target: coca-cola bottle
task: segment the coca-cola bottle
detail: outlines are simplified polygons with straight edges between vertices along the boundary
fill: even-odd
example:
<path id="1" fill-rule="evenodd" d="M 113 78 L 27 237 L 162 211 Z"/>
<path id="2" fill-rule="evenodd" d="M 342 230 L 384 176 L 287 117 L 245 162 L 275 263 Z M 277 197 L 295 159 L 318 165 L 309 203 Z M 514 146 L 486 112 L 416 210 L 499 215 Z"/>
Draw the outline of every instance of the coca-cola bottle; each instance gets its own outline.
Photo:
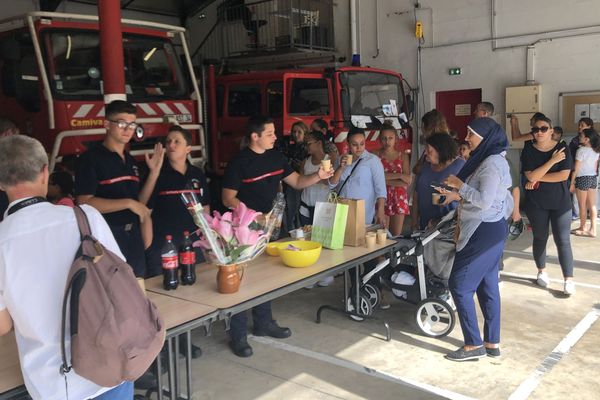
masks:
<path id="1" fill-rule="evenodd" d="M 166 235 L 166 239 L 161 252 L 163 275 L 163 286 L 165 290 L 177 289 L 179 283 L 178 276 L 178 257 L 177 250 L 172 241 L 172 235 Z"/>
<path id="2" fill-rule="evenodd" d="M 182 243 L 179 249 L 179 264 L 181 272 L 181 285 L 190 285 L 194 284 L 196 280 L 195 267 L 196 260 L 195 253 L 191 240 L 189 236 L 189 231 L 183 231 L 184 238 Z"/>

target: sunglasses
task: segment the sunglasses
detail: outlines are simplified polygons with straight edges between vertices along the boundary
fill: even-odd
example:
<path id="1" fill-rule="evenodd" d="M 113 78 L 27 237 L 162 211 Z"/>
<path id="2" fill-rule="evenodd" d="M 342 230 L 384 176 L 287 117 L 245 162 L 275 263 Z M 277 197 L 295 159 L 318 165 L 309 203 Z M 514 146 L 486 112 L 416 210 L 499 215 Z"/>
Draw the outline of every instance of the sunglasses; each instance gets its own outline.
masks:
<path id="1" fill-rule="evenodd" d="M 547 126 L 543 126 L 541 127 L 532 127 L 531 130 L 532 134 L 535 134 L 539 132 L 545 133 L 551 128 Z"/>

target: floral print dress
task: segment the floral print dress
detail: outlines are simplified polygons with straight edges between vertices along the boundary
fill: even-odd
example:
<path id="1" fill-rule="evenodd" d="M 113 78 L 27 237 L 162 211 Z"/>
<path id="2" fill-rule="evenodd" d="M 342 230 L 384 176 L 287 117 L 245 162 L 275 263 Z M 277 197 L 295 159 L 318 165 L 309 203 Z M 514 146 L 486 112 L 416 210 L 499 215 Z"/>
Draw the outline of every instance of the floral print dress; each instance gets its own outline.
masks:
<path id="1" fill-rule="evenodd" d="M 408 215 L 409 211 L 408 196 L 406 187 L 391 186 L 387 185 L 387 199 L 385 209 L 385 213 L 387 216 L 398 215 Z M 381 158 L 382 164 L 386 173 L 402 173 L 402 159 L 398 158 L 391 162 L 382 157 Z"/>

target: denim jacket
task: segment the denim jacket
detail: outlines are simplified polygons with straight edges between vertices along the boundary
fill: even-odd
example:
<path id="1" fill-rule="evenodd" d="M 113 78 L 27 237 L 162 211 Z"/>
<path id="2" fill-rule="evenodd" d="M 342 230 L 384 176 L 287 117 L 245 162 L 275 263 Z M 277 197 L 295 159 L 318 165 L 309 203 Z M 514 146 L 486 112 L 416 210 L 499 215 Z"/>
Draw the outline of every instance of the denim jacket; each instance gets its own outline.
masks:
<path id="1" fill-rule="evenodd" d="M 466 180 L 459 191 L 462 200 L 459 209 L 459 221 L 460 231 L 456 250 L 459 251 L 463 249 L 475 231 L 482 222 L 494 222 L 508 218 L 513 208 L 513 199 L 508 189 L 512 186 L 512 182 L 508 163 L 505 158 L 505 153 L 488 156 Z"/>

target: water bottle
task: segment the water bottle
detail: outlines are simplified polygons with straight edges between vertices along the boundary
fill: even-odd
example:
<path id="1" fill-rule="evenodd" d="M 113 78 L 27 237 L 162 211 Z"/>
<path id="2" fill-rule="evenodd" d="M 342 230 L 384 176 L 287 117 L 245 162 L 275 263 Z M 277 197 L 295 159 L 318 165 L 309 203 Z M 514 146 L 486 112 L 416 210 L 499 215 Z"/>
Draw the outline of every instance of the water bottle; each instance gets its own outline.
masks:
<path id="1" fill-rule="evenodd" d="M 273 225 L 270 237 L 271 240 L 276 240 L 279 238 L 283 216 L 285 208 L 286 203 L 283 192 L 278 192 L 275 199 L 273 203 L 273 208 L 271 212 L 271 217 Z"/>
<path id="2" fill-rule="evenodd" d="M 184 238 L 182 243 L 179 249 L 179 267 L 181 271 L 181 285 L 191 285 L 195 283 L 196 279 L 195 269 L 196 259 L 196 255 L 193 247 L 192 242 L 189 236 L 189 231 L 185 230 L 183 233 Z"/>
<path id="3" fill-rule="evenodd" d="M 178 274 L 178 252 L 172 240 L 172 235 L 166 235 L 166 239 L 161 252 L 163 276 L 163 286 L 165 290 L 173 290 L 177 288 L 179 283 Z"/>

